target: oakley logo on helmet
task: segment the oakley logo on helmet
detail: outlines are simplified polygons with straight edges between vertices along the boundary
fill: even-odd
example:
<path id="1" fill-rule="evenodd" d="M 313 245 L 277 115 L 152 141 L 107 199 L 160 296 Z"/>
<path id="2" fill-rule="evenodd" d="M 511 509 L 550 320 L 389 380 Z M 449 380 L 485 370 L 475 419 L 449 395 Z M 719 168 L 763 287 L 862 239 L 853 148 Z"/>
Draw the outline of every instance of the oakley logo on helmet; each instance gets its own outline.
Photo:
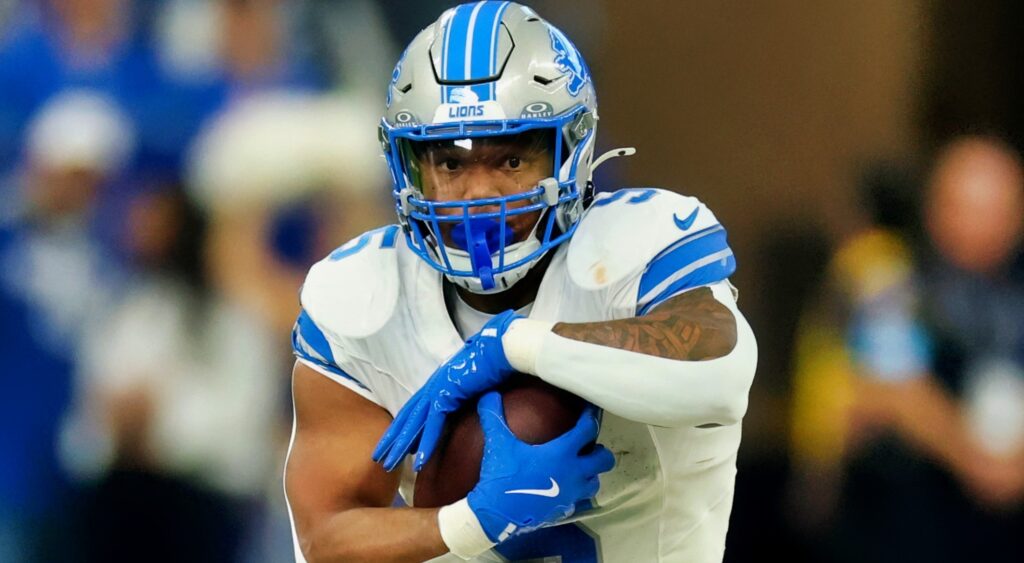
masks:
<path id="1" fill-rule="evenodd" d="M 535 102 L 525 106 L 521 113 L 522 118 L 536 118 L 549 117 L 554 114 L 554 108 L 549 102 Z"/>
<path id="2" fill-rule="evenodd" d="M 416 122 L 414 115 L 410 112 L 406 111 L 400 111 L 395 116 L 395 120 L 398 124 L 407 125 L 411 124 Z"/>
<path id="3" fill-rule="evenodd" d="M 577 96 L 589 80 L 589 71 L 579 52 L 564 34 L 553 26 L 548 26 L 552 42 L 552 49 L 557 53 L 554 62 L 563 73 L 568 75 L 567 90 L 572 96 Z"/>

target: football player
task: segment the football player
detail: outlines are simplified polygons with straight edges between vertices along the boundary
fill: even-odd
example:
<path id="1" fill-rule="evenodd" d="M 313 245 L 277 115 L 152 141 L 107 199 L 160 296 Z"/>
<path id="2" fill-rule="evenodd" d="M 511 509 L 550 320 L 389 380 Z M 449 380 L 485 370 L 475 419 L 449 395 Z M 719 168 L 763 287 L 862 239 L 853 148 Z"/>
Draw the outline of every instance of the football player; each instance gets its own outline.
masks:
<path id="1" fill-rule="evenodd" d="M 723 227 L 700 201 L 655 188 L 625 189 L 594 196 L 591 173 L 606 157 L 632 153 L 626 148 L 593 158 L 599 114 L 588 65 L 566 36 L 527 7 L 510 2 L 484 1 L 451 8 L 410 43 L 393 72 L 379 134 L 392 174 L 398 223 L 372 231 L 340 247 L 311 269 L 301 293 L 302 310 L 293 333 L 295 426 L 285 473 L 298 561 L 530 561 L 721 562 L 731 507 L 741 426 L 756 365 L 756 342 L 727 280 L 737 267 Z M 466 498 L 439 509 L 391 506 L 397 489 L 409 503 L 416 473 L 430 459 L 448 415 L 476 396 L 486 445 L 478 484 Z M 516 372 L 529 373 L 585 399 L 604 413 L 588 408 L 572 431 L 548 443 L 529 447 L 507 431 L 500 396 L 490 390 Z"/>

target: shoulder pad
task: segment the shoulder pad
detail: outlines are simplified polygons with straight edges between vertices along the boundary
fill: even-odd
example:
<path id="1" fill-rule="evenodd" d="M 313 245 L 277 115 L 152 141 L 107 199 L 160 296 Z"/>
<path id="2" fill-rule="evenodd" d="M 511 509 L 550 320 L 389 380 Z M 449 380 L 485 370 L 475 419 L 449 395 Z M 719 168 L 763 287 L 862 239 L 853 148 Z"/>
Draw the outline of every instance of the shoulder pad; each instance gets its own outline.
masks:
<path id="1" fill-rule="evenodd" d="M 652 188 L 633 188 L 599 194 L 582 219 L 569 244 L 567 266 L 570 277 L 577 286 L 591 290 L 600 289 L 621 281 L 645 268 L 652 259 L 668 246 L 689 235 L 719 224 L 712 212 L 696 198 L 684 196 L 667 190 Z"/>
<path id="2" fill-rule="evenodd" d="M 311 268 L 300 293 L 301 305 L 310 317 L 323 329 L 340 337 L 359 338 L 374 334 L 391 318 L 398 300 L 400 283 L 396 247 L 405 243 L 397 224 L 367 232 L 341 246 Z"/>

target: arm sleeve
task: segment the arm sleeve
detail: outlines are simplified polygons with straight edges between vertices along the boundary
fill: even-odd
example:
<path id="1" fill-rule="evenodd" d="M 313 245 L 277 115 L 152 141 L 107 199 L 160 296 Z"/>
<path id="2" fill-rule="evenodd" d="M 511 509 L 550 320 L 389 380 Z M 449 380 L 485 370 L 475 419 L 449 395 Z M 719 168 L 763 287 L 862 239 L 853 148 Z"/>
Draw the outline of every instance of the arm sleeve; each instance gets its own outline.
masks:
<path id="1" fill-rule="evenodd" d="M 737 345 L 725 357 L 704 361 L 673 360 L 562 337 L 551 331 L 551 324 L 529 319 L 512 322 L 503 340 L 506 356 L 517 370 L 534 374 L 548 382 L 580 396 L 618 416 L 656 426 L 675 427 L 735 424 L 743 417 L 758 356 L 753 332 L 737 308 L 729 278 L 737 268 L 725 229 L 710 210 L 698 200 L 662 190 L 617 191 L 596 201 L 578 230 L 569 249 L 567 263 L 571 278 L 581 292 L 589 292 L 603 303 L 595 305 L 598 320 L 645 316 L 672 297 L 699 287 L 710 287 L 715 298 L 731 310 L 737 325 Z M 596 264 L 601 266 L 602 277 L 593 275 Z"/>
<path id="2" fill-rule="evenodd" d="M 657 426 L 672 427 L 737 424 L 744 415 L 757 361 L 757 346 L 752 330 L 737 307 L 728 282 L 711 285 L 713 296 L 731 311 L 737 324 L 737 343 L 730 353 L 714 360 L 698 361 L 672 360 L 561 337 L 550 330 L 550 324 L 534 321 L 514 322 L 507 336 L 506 349 L 533 349 L 533 354 L 508 353 L 514 368 L 532 373 L 550 383 L 580 396 L 608 411 L 628 419 Z"/>
<path id="3" fill-rule="evenodd" d="M 292 331 L 292 344 L 293 352 L 298 361 L 376 404 L 382 405 L 381 401 L 369 387 L 345 370 L 340 367 L 336 358 L 335 352 L 326 336 L 305 310 L 301 310 Z"/>

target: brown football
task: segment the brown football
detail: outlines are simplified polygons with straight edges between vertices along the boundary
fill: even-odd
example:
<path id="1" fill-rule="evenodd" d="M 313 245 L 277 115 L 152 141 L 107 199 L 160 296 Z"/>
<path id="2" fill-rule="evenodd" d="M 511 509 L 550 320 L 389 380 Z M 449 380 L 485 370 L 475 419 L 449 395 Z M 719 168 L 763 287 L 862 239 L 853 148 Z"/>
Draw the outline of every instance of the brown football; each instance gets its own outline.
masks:
<path id="1" fill-rule="evenodd" d="M 478 482 L 483 450 L 483 434 L 476 411 L 476 401 L 471 401 L 451 416 L 435 452 L 417 477 L 414 492 L 414 507 L 441 507 L 465 497 Z M 584 400 L 568 392 L 550 385 L 535 377 L 517 373 L 497 390 L 502 394 L 505 417 L 510 429 L 519 439 L 531 444 L 545 443 L 565 433 L 576 424 L 586 404 Z"/>

